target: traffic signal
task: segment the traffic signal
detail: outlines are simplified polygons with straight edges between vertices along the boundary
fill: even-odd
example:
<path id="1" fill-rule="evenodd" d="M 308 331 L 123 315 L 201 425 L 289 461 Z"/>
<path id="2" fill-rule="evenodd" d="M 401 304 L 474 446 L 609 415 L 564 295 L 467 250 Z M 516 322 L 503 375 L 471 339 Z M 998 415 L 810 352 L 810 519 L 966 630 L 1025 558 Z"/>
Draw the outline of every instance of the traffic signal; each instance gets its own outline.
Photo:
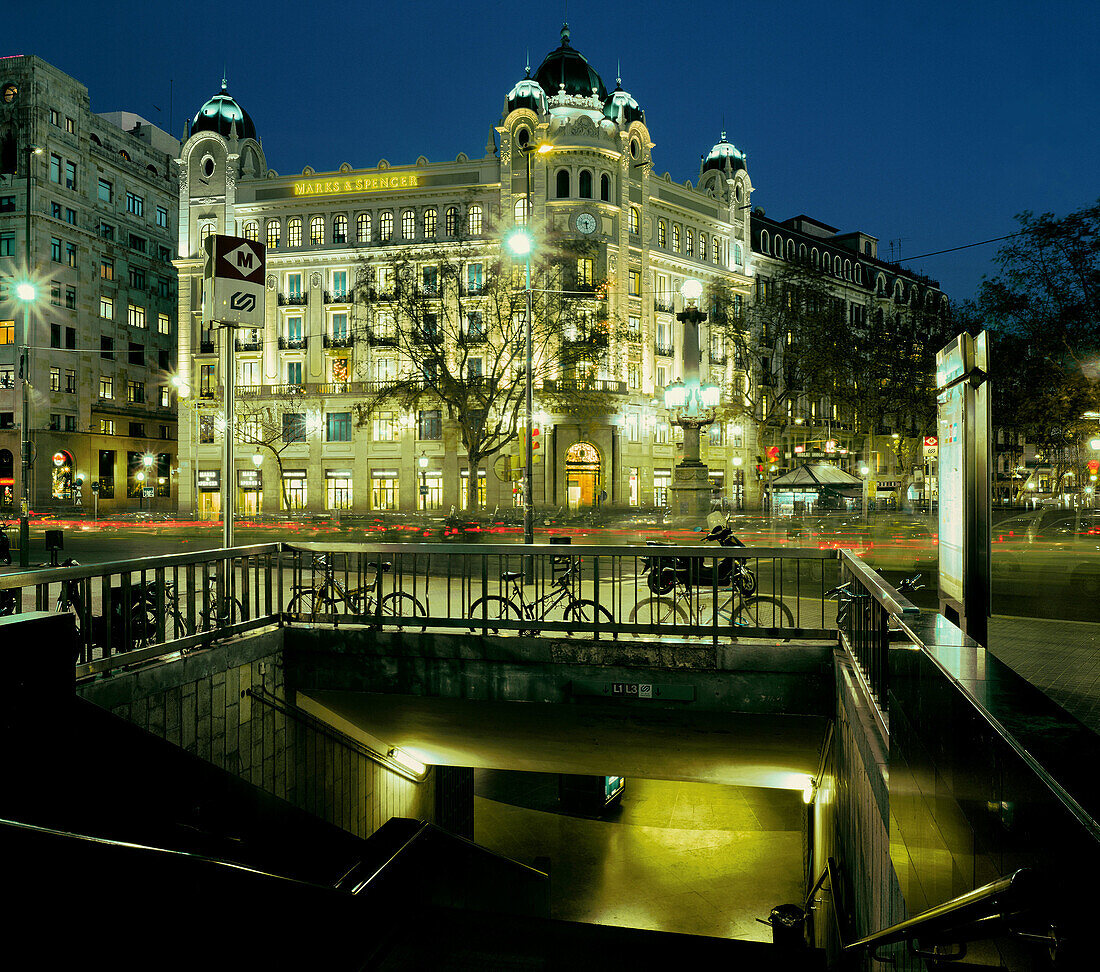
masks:
<path id="1" fill-rule="evenodd" d="M 773 462 L 779 459 L 779 446 L 771 446 L 766 448 L 768 459 Z"/>
<path id="2" fill-rule="evenodd" d="M 536 465 L 540 463 L 542 457 L 538 451 L 541 445 L 539 437 L 540 433 L 540 428 L 536 426 L 531 429 L 532 464 Z"/>

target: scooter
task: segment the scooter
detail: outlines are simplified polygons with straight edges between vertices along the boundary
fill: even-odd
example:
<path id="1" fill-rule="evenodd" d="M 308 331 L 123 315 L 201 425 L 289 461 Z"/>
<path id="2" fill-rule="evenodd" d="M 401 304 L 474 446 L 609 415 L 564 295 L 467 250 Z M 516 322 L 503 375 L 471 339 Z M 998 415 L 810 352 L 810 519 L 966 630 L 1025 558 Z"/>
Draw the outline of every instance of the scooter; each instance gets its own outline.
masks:
<path id="1" fill-rule="evenodd" d="M 12 564 L 12 559 L 10 541 L 6 531 L 6 524 L 0 522 L 0 561 L 9 566 Z"/>

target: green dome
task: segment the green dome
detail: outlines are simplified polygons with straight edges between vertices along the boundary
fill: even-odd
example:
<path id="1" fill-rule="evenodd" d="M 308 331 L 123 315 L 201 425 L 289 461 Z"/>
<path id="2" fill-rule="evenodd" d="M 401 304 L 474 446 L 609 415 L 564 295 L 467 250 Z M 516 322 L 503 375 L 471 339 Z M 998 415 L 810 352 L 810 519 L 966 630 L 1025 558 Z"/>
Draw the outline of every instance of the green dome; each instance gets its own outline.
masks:
<path id="1" fill-rule="evenodd" d="M 605 86 L 599 75 L 588 63 L 584 56 L 572 48 L 569 43 L 570 33 L 567 23 L 561 30 L 562 45 L 548 55 L 536 71 L 535 78 L 549 97 L 557 96 L 563 85 L 565 94 L 574 96 L 593 97 L 593 90 L 601 102 L 606 102 L 608 95 Z"/>
<path id="2" fill-rule="evenodd" d="M 728 168 L 730 172 L 747 169 L 745 155 L 731 143 L 726 140 L 726 133 L 722 131 L 720 141 L 713 147 L 703 163 L 702 168 L 703 172 L 713 169 L 722 171 Z"/>
<path id="3" fill-rule="evenodd" d="M 220 92 L 203 105 L 193 119 L 190 130 L 191 134 L 204 131 L 212 131 L 228 138 L 232 132 L 232 125 L 236 124 L 238 137 L 256 140 L 256 129 L 250 117 L 227 92 L 227 82 L 223 79 Z"/>

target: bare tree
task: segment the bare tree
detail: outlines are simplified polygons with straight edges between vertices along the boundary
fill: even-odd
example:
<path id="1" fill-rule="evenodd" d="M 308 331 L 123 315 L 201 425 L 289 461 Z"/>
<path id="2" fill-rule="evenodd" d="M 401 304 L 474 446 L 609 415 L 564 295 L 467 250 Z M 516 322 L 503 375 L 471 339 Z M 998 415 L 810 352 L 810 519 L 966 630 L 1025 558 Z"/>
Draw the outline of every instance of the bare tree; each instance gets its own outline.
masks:
<path id="1" fill-rule="evenodd" d="M 268 453 L 276 462 L 283 508 L 289 510 L 290 504 L 286 489 L 286 479 L 283 474 L 283 454 L 292 443 L 306 441 L 304 417 L 301 413 L 288 409 L 281 411 L 271 404 L 258 404 L 238 399 L 235 415 L 235 442 Z"/>
<path id="2" fill-rule="evenodd" d="M 356 339 L 375 348 L 375 373 L 367 377 L 368 394 L 357 410 L 357 424 L 363 428 L 379 410 L 439 408 L 455 426 L 473 484 L 484 461 L 500 452 L 518 438 L 524 417 L 526 358 L 526 261 L 511 260 L 497 245 L 469 238 L 445 245 L 400 248 L 387 260 L 361 264 L 356 278 Z M 577 411 L 593 404 L 610 369 L 611 327 L 604 297 L 605 282 L 596 278 L 596 251 L 590 244 L 543 241 L 532 262 L 532 376 L 540 401 L 557 410 Z M 468 490 L 468 509 L 477 509 L 477 489 Z"/>

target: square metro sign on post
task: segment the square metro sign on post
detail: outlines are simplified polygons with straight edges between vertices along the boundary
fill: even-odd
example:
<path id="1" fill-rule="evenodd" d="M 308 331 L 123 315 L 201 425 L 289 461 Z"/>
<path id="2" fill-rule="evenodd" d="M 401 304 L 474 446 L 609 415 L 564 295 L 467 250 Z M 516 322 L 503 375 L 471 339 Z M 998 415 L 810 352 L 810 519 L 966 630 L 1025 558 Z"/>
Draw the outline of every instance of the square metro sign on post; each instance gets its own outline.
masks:
<path id="1" fill-rule="evenodd" d="M 204 268 L 204 316 L 206 320 L 255 327 L 262 327 L 264 320 L 264 290 L 266 263 L 266 247 L 259 242 L 231 236 L 211 235 L 204 242 L 206 257 Z"/>

